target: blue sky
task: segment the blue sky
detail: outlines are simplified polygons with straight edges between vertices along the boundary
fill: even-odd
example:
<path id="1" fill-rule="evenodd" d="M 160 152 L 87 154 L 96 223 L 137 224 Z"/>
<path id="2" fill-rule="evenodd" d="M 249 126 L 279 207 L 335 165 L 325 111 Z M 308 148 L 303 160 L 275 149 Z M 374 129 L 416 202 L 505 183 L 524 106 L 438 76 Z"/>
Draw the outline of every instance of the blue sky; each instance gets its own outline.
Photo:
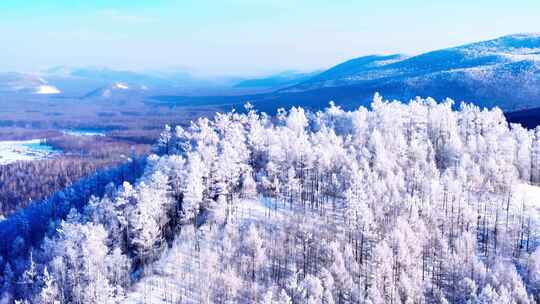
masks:
<path id="1" fill-rule="evenodd" d="M 413 54 L 514 33 L 540 31 L 540 0 L 491 1 L 483 0 L 468 1 L 382 0 L 377 1 L 357 0 L 326 1 L 318 0 L 237 0 L 151 1 L 131 0 L 116 1 L 38 0 L 31 1 L 1 0 L 0 5 L 0 71 L 35 71 L 56 65 L 79 66 L 100 66 L 135 70 L 154 69 L 184 69 L 203 74 L 261 74 L 285 70 L 310 70 L 326 68 L 342 61 L 363 55 L 397 53 Z"/>

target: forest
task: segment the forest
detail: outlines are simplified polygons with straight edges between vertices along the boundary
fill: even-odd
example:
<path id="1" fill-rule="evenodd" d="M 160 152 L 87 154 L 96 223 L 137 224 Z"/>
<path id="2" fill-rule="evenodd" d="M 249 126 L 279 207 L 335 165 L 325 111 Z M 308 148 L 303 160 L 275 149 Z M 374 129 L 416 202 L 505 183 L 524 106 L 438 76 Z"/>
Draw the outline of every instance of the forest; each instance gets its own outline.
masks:
<path id="1" fill-rule="evenodd" d="M 245 113 L 217 113 L 212 119 L 201 117 L 187 126 L 165 126 L 149 157 L 134 157 L 132 162 L 95 173 L 42 201 L 15 212 L 0 223 L 0 303 L 326 303 L 539 303 L 540 295 L 540 128 L 530 130 L 507 122 L 500 108 L 486 109 L 463 103 L 456 107 L 452 100 L 416 99 L 409 102 L 388 101 L 376 94 L 370 107 L 347 111 L 331 103 L 324 111 L 312 112 L 299 107 L 278 110 L 274 116 L 259 112 L 248 102 Z"/>
<path id="2" fill-rule="evenodd" d="M 111 136 L 76 136 L 43 131 L 38 134 L 45 137 L 47 144 L 63 152 L 59 157 L 45 160 L 29 161 L 22 161 L 0 166 L 0 218 L 7 216 L 16 210 L 25 207 L 34 201 L 38 201 L 46 198 L 52 194 L 65 188 L 82 178 L 98 171 L 117 166 L 121 163 L 148 153 L 150 149 L 150 145 L 143 143 L 135 143 L 127 139 L 117 139 Z M 15 132 L 11 135 L 21 138 L 29 133 L 35 136 L 35 132 Z"/>

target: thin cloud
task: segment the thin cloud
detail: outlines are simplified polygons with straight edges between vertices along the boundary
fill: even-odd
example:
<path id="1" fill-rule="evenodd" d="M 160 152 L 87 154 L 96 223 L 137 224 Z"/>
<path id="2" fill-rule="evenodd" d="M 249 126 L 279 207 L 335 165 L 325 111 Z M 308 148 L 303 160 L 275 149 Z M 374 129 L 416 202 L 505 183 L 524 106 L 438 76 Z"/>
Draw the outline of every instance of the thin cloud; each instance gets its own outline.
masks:
<path id="1" fill-rule="evenodd" d="M 117 10 L 111 9 L 107 9 L 109 10 L 104 10 L 100 12 L 100 15 L 111 19 L 115 21 L 121 22 L 134 23 L 149 23 L 154 21 L 154 19 L 144 16 L 123 13 Z"/>

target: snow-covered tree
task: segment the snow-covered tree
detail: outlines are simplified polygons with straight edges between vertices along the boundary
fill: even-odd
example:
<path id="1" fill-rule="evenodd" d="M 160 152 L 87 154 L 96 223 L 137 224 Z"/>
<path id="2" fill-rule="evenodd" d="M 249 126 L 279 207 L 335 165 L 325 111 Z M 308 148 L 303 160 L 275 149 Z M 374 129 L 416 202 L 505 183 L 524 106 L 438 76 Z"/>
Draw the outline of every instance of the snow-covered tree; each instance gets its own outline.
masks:
<path id="1" fill-rule="evenodd" d="M 169 302 L 250 303 L 533 303 L 540 292 L 538 223 L 535 192 L 540 176 L 540 130 L 529 130 L 507 123 L 502 112 L 464 104 L 456 108 L 453 101 L 416 98 L 408 103 L 387 101 L 377 94 L 370 107 L 348 111 L 331 102 L 329 108 L 313 113 L 297 106 L 271 117 L 247 104 L 246 113 L 228 112 L 198 119 L 188 127 L 165 127 L 157 145 L 158 155 L 149 155 L 143 175 L 136 181 L 99 187 L 95 180 L 91 187 L 102 189 L 82 203 L 63 204 L 78 193 L 66 191 L 55 200 L 59 217 L 40 226 L 48 237 L 36 241 L 29 235 L 36 223 L 25 218 L 4 220 L 17 235 L 1 234 L 10 244 L 0 244 L 8 259 L 0 259 L 2 299 L 7 302 L 39 299 L 43 302 L 80 303 L 114 302 L 140 293 L 148 303 L 156 297 Z M 37 281 L 37 290 L 24 286 Z M 36 242 L 42 247 L 29 253 Z"/>

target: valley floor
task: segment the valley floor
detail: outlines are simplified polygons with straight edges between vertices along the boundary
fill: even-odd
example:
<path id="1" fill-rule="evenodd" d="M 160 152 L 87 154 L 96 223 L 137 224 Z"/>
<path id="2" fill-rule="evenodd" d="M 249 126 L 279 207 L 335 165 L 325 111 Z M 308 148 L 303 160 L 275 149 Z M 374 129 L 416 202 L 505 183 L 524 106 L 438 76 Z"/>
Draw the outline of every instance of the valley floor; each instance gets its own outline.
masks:
<path id="1" fill-rule="evenodd" d="M 31 140 L 11 141 L 0 141 L 0 166 L 18 161 L 24 161 L 41 160 L 50 158 L 61 153 L 60 151 L 48 145 L 40 139 L 35 139 Z"/>

